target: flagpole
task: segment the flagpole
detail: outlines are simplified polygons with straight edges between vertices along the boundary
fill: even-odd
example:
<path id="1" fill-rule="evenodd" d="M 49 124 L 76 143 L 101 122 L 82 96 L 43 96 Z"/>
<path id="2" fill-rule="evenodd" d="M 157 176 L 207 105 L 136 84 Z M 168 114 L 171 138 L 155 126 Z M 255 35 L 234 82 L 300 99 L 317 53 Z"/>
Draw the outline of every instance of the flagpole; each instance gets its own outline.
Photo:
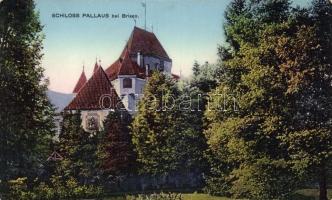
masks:
<path id="1" fill-rule="evenodd" d="M 146 0 L 145 1 L 144 6 L 145 4 L 144 9 L 145 7 L 145 27 L 144 25 L 146 31 L 146 29 Z"/>
<path id="2" fill-rule="evenodd" d="M 146 0 L 145 1 L 141 3 L 144 8 L 144 14 L 145 18 L 144 21 L 145 19 L 144 24 L 144 28 L 146 31 Z"/>

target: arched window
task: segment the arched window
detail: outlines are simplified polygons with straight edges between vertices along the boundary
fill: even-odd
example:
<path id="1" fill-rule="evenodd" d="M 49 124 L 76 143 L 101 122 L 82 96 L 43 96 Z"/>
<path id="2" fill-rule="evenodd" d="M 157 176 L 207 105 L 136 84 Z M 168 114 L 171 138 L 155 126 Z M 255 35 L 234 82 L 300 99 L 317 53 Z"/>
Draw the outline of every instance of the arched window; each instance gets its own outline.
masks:
<path id="1" fill-rule="evenodd" d="M 124 78 L 123 81 L 123 88 L 132 88 L 132 79 L 130 78 Z"/>

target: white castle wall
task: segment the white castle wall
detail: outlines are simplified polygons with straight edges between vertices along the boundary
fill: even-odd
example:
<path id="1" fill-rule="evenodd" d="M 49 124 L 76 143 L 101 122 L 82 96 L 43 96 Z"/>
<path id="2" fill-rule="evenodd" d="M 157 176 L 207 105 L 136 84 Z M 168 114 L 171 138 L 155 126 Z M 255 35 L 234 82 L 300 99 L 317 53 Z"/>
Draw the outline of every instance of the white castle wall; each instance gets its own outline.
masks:
<path id="1" fill-rule="evenodd" d="M 143 91 L 146 81 L 145 79 L 136 78 L 135 81 L 135 94 L 142 94 L 143 92 Z"/>
<path id="2" fill-rule="evenodd" d="M 136 75 L 120 75 L 117 80 L 112 81 L 112 85 L 113 85 L 117 93 L 122 100 L 123 103 L 126 109 L 132 114 L 135 112 L 136 108 L 136 102 L 138 97 L 140 97 L 143 92 L 144 87 L 146 82 L 145 79 L 137 78 Z M 130 88 L 124 88 L 123 85 L 123 80 L 126 78 L 131 78 L 132 82 L 132 87 Z"/>

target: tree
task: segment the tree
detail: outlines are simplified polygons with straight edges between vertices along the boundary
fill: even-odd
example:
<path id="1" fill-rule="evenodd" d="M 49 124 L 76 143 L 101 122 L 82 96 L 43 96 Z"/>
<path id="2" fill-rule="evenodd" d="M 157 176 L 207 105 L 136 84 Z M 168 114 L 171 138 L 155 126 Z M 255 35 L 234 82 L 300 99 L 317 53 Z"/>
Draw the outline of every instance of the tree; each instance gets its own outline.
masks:
<path id="1" fill-rule="evenodd" d="M 53 113 L 54 111 L 46 96 L 47 84 L 48 82 L 43 73 L 44 70 L 41 65 L 42 52 L 42 27 L 38 19 L 38 15 L 35 11 L 35 6 L 33 0 L 5 0 L 0 2 L 0 111 L 0 181 L 5 182 L 9 179 L 13 179 L 19 177 L 28 177 L 29 182 L 38 175 L 41 164 L 46 161 L 47 157 L 51 153 L 49 148 L 54 134 Z"/>
<path id="2" fill-rule="evenodd" d="M 197 61 L 195 61 L 192 69 L 194 77 L 195 76 L 197 76 L 200 72 L 200 66 Z"/>
<path id="3" fill-rule="evenodd" d="M 332 5 L 330 1 L 324 0 L 317 0 L 313 2 L 313 6 L 314 20 L 317 27 L 316 32 L 320 48 L 319 47 L 318 51 L 321 55 L 316 57 L 320 61 L 323 73 L 319 73 L 318 79 L 324 79 L 324 86 L 323 88 L 327 91 L 323 92 L 322 100 L 325 101 L 323 104 L 325 108 L 324 111 L 324 119 L 321 119 L 321 123 L 325 123 L 329 125 L 324 127 L 324 128 L 329 130 L 323 134 L 321 139 L 327 139 L 327 141 L 332 141 L 332 131 L 331 127 L 332 123 L 331 109 L 331 104 L 326 102 L 332 102 L 332 89 L 331 85 L 332 79 L 332 71 L 331 67 L 332 63 L 332 34 Z M 319 185 L 320 183 L 320 200 L 327 200 L 327 186 L 328 168 L 331 168 L 332 162 L 332 144 L 329 142 L 325 149 L 321 149 L 320 154 L 321 156 L 324 151 L 325 157 L 320 164 Z M 322 107 L 318 106 L 317 112 L 320 112 Z M 316 90 L 321 91 L 320 87 L 317 87 Z M 321 143 L 326 145 L 326 140 Z M 329 138 L 323 138 L 327 134 Z"/>
<path id="4" fill-rule="evenodd" d="M 169 109 L 163 110 L 163 105 L 168 105 L 171 103 L 171 97 L 177 96 L 178 91 L 176 89 L 172 81 L 160 72 L 154 72 L 150 78 L 149 78 L 144 90 L 144 99 L 139 102 L 138 108 L 138 112 L 135 117 L 132 124 L 133 143 L 138 157 L 138 161 L 141 166 L 141 172 L 144 172 L 152 174 L 162 174 L 174 171 L 179 168 L 174 146 L 170 143 L 175 141 L 170 140 L 177 132 L 174 128 L 174 122 L 176 118 L 174 111 Z"/>
<path id="5" fill-rule="evenodd" d="M 331 52 L 332 48 L 331 43 L 332 39 L 331 35 L 332 29 L 332 6 L 330 2 L 321 0 L 313 1 L 313 6 L 310 12 L 300 18 L 306 19 L 307 23 L 303 23 L 299 28 L 295 39 L 289 40 L 282 37 L 277 48 L 278 54 L 285 61 L 282 67 L 283 72 L 287 73 L 287 79 L 289 83 L 288 92 L 296 97 L 293 107 L 292 125 L 283 139 L 288 146 L 289 153 L 292 159 L 291 163 L 293 167 L 300 176 L 307 175 L 307 177 L 311 177 L 319 183 L 320 189 L 320 200 L 327 200 L 327 174 L 330 163 L 331 165 L 332 147 L 332 107 L 330 102 L 332 102 L 332 69 L 331 71 L 332 57 Z"/>
<path id="6" fill-rule="evenodd" d="M 226 189 L 226 193 L 230 194 L 236 197 L 242 197 L 258 199 L 282 199 L 288 197 L 296 185 L 296 180 L 291 169 L 287 165 L 288 153 L 280 138 L 285 134 L 289 124 L 290 103 L 291 99 L 286 94 L 285 75 L 281 73 L 279 68 L 281 60 L 275 55 L 278 37 L 284 33 L 286 37 L 296 37 L 291 34 L 295 26 L 287 23 L 289 6 L 288 1 L 234 1 L 226 13 L 228 20 L 225 25 L 226 36 L 229 42 L 227 47 L 219 48 L 222 62 L 220 65 L 224 70 L 223 78 L 218 86 L 211 94 L 221 94 L 220 98 L 214 98 L 210 103 L 212 110 L 207 109 L 205 115 L 209 123 L 208 128 L 205 132 L 212 155 L 210 159 L 212 168 L 210 177 L 220 176 L 219 184 L 215 178 L 210 179 L 212 187 L 217 184 Z M 274 9 L 282 9 L 277 14 Z M 235 104 L 239 109 L 233 109 Z"/>
<path id="7" fill-rule="evenodd" d="M 180 92 L 175 83 L 171 78 L 166 75 L 159 72 L 154 72 L 152 76 L 149 78 L 144 90 L 144 98 L 139 102 L 138 111 L 131 126 L 133 142 L 138 157 L 138 161 L 140 165 L 140 172 L 156 175 L 175 173 L 185 173 L 189 172 L 200 173 L 204 169 L 203 154 L 205 141 L 200 131 L 200 118 L 193 119 L 195 115 L 190 115 L 190 110 L 181 110 L 180 108 L 188 107 L 188 105 L 180 104 L 179 98 Z M 197 127 L 191 123 L 198 122 Z M 190 101 L 187 97 L 186 102 Z"/>
<path id="8" fill-rule="evenodd" d="M 180 107 L 186 108 L 189 104 L 190 109 L 181 109 L 182 116 L 185 120 L 180 123 L 183 129 L 193 132 L 196 139 L 197 148 L 193 149 L 193 153 L 191 153 L 191 157 L 195 157 L 197 161 L 196 165 L 205 175 L 208 171 L 208 160 L 210 152 L 207 147 L 206 139 L 203 132 L 206 127 L 204 119 L 204 113 L 206 109 L 209 100 L 208 93 L 215 89 L 222 78 L 224 73 L 222 68 L 220 66 L 206 62 L 202 65 L 195 61 L 193 68 L 193 75 L 189 81 L 184 83 L 180 89 L 181 94 L 179 100 L 183 102 L 183 105 Z M 190 104 L 188 103 L 188 99 L 190 99 Z"/>
<path id="9" fill-rule="evenodd" d="M 222 71 L 216 65 L 210 64 L 206 62 L 202 65 L 200 65 L 196 62 L 193 67 L 193 75 L 190 81 L 189 80 L 190 87 L 196 87 L 203 93 L 207 93 L 209 92 L 216 87 L 222 73 Z"/>
<path id="10" fill-rule="evenodd" d="M 187 170 L 191 172 L 195 172 L 199 175 L 207 172 L 208 164 L 206 159 L 204 155 L 207 149 L 207 145 L 206 140 L 203 133 L 204 125 L 203 117 L 206 101 L 205 97 L 205 93 L 201 92 L 197 87 L 193 87 L 189 82 L 183 86 L 185 87 L 179 89 L 180 94 L 177 100 L 178 112 L 175 126 L 175 130 L 177 130 L 177 134 L 175 138 L 176 144 L 177 152 L 181 153 L 181 156 L 177 156 L 182 159 L 181 166 L 186 166 Z"/>
<path id="11" fill-rule="evenodd" d="M 81 115 L 79 111 L 74 113 L 64 113 L 63 119 L 63 123 L 59 137 L 59 142 L 57 145 L 57 151 L 63 158 L 57 166 L 58 173 L 64 178 L 73 177 L 81 183 L 85 184 L 94 181 L 94 180 L 98 174 L 99 170 L 96 163 L 97 157 L 96 153 L 97 151 L 97 131 L 92 132 L 88 132 L 83 129 L 81 125 Z"/>
<path id="12" fill-rule="evenodd" d="M 243 4 L 251 6 L 239 6 L 243 12 L 233 13 L 225 25 L 226 36 L 232 39 L 228 46 L 219 48 L 219 54 L 222 61 L 221 65 L 224 69 L 224 78 L 214 92 L 234 95 L 240 108 L 237 112 L 224 112 L 232 109 L 230 104 L 227 109 L 207 111 L 206 116 L 210 123 L 209 127 L 205 132 L 211 152 L 215 156 L 210 159 L 214 161 L 212 173 L 219 173 L 219 177 L 227 186 L 229 193 L 238 196 L 245 196 L 258 199 L 285 198 L 296 188 L 296 183 L 306 175 L 318 174 L 318 178 L 320 185 L 320 199 L 326 200 L 326 175 L 328 163 L 331 159 L 331 105 L 327 102 L 331 102 L 331 44 L 325 41 L 331 41 L 330 26 L 326 24 L 326 18 L 331 17 L 329 13 L 331 6 L 327 1 L 317 1 L 311 14 L 307 9 L 290 9 L 288 1 L 250 1 Z M 255 21 L 259 31 L 253 32 L 247 28 Z M 217 98 L 212 101 L 213 107 L 217 107 L 223 99 Z M 324 20 L 324 26 L 321 25 Z"/>
<path id="13" fill-rule="evenodd" d="M 106 119 L 104 123 L 104 129 L 98 136 L 98 152 L 99 166 L 104 172 L 104 174 L 109 174 L 113 176 L 129 175 L 135 173 L 136 166 L 135 165 L 135 161 L 136 157 L 134 153 L 134 148 L 131 139 L 130 131 L 129 126 L 131 121 L 131 117 L 127 112 L 119 111 L 110 112 Z"/>

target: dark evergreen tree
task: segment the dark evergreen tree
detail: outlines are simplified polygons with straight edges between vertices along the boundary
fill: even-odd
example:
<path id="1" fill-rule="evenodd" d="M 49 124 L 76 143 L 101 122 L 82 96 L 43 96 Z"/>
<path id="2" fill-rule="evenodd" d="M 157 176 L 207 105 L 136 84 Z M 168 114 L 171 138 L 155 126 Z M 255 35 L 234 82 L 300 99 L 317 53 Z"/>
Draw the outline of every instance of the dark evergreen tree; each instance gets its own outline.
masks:
<path id="1" fill-rule="evenodd" d="M 99 172 L 97 165 L 97 154 L 96 156 L 97 148 L 97 142 L 98 140 L 97 135 L 97 131 L 88 132 L 83 129 L 81 125 L 81 115 L 79 111 L 74 113 L 64 113 L 63 118 L 63 123 L 61 131 L 59 138 L 59 142 L 57 146 L 57 151 L 63 158 L 57 166 L 57 169 L 62 176 L 64 176 L 63 178 L 73 177 L 82 183 L 88 183 L 94 181 Z"/>
<path id="2" fill-rule="evenodd" d="M 196 87 L 202 94 L 206 94 L 216 87 L 218 82 L 220 79 L 222 74 L 222 70 L 217 66 L 213 64 L 210 64 L 207 62 L 202 65 L 200 65 L 196 62 L 193 67 L 193 76 L 190 81 L 190 87 Z"/>
<path id="3" fill-rule="evenodd" d="M 210 64 L 207 62 L 200 66 L 196 61 L 193 67 L 193 75 L 191 79 L 183 84 L 180 88 L 180 94 L 179 101 L 182 102 L 180 106 L 181 114 L 183 120 L 180 124 L 182 129 L 192 133 L 192 135 L 195 139 L 195 142 L 191 142 L 196 146 L 190 154 L 190 157 L 194 157 L 196 161 L 195 164 L 197 169 L 201 170 L 205 175 L 209 171 L 208 163 L 207 159 L 211 158 L 205 154 L 209 154 L 206 139 L 203 133 L 204 129 L 206 128 L 206 124 L 204 120 L 204 113 L 207 108 L 208 101 L 210 100 L 208 94 L 210 92 L 216 88 L 219 82 L 224 76 L 223 68 L 219 66 L 214 64 Z"/>
<path id="4" fill-rule="evenodd" d="M 177 130 L 174 129 L 177 116 L 174 111 L 169 109 L 163 110 L 163 106 L 174 103 L 170 97 L 178 96 L 178 92 L 170 78 L 168 78 L 163 74 L 159 72 L 154 72 L 153 74 L 149 79 L 144 90 L 144 98 L 139 103 L 138 108 L 138 112 L 135 117 L 132 124 L 133 143 L 137 154 L 141 173 L 160 174 L 169 173 L 178 169 L 179 165 L 173 138 L 177 134 Z"/>
<path id="5" fill-rule="evenodd" d="M 189 83 L 179 90 L 180 94 L 177 99 L 178 113 L 176 120 L 176 125 L 177 134 L 175 138 L 176 143 L 175 144 L 178 150 L 176 151 L 182 153 L 178 158 L 182 158 L 182 166 L 186 166 L 188 172 L 194 172 L 198 175 L 200 175 L 207 172 L 208 165 L 206 160 L 204 154 L 207 148 L 206 140 L 203 133 L 204 125 L 203 119 L 206 100 L 203 92 L 202 92 L 196 87 L 192 87 Z"/>
<path id="6" fill-rule="evenodd" d="M 238 51 L 240 45 L 235 33 L 241 31 L 241 30 L 236 28 L 236 26 L 239 22 L 238 18 L 247 14 L 247 10 L 246 0 L 235 0 L 230 3 L 225 12 L 224 16 L 225 18 L 224 31 L 226 38 L 226 40 L 234 50 L 234 51 Z M 234 27 L 234 30 L 229 28 Z M 223 49 L 223 46 L 219 48 Z"/>
<path id="7" fill-rule="evenodd" d="M 185 174 L 190 172 L 200 174 L 206 166 L 203 156 L 206 143 L 201 131 L 202 127 L 201 117 L 196 118 L 198 115 L 197 107 L 200 102 L 195 101 L 190 106 L 190 91 L 180 91 L 174 81 L 169 77 L 159 72 L 155 72 L 149 79 L 144 91 L 144 97 L 139 103 L 138 113 L 136 114 L 132 125 L 133 141 L 140 166 L 140 172 L 159 175 L 175 173 Z M 191 109 L 196 109 L 196 114 L 192 116 Z M 191 97 L 197 99 L 194 95 Z"/>
<path id="8" fill-rule="evenodd" d="M 134 148 L 132 143 L 131 138 L 129 126 L 131 122 L 131 117 L 128 112 L 122 111 L 117 111 L 113 112 L 110 112 L 106 119 L 104 123 L 104 129 L 98 136 L 98 152 L 99 166 L 103 171 L 105 175 L 119 176 L 124 175 L 130 175 L 136 173 L 136 157 L 134 152 Z"/>
<path id="9" fill-rule="evenodd" d="M 200 66 L 197 61 L 195 61 L 192 69 L 193 73 L 194 76 L 198 76 L 199 72 L 200 73 L 199 69 L 200 71 Z"/>
<path id="10" fill-rule="evenodd" d="M 0 182 L 4 183 L 9 179 L 13 179 L 19 177 L 26 177 L 30 180 L 38 175 L 38 170 L 46 160 L 51 153 L 49 148 L 51 143 L 54 132 L 53 115 L 53 109 L 47 98 L 46 93 L 48 83 L 43 74 L 44 70 L 41 65 L 42 52 L 42 38 L 43 40 L 42 27 L 38 18 L 33 0 L 5 0 L 0 2 L 0 105 Z"/>

